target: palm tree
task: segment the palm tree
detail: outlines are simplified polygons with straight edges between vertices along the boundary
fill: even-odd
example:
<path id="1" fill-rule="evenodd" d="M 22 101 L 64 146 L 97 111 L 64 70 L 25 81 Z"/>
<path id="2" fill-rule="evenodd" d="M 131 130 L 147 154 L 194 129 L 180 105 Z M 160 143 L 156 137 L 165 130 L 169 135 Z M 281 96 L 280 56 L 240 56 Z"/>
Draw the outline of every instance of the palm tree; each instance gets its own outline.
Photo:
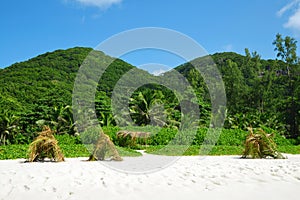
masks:
<path id="1" fill-rule="evenodd" d="M 101 112 L 99 118 L 100 118 L 100 122 L 101 126 L 111 126 L 115 125 L 115 121 L 112 113 L 110 112 Z"/>
<path id="2" fill-rule="evenodd" d="M 158 126 L 162 126 L 166 124 L 165 115 L 165 111 L 162 100 L 164 96 L 161 91 L 155 91 L 148 89 L 147 89 L 142 92 L 140 92 L 134 97 L 130 99 L 130 113 L 132 117 L 134 122 L 138 125 L 148 125 L 150 124 Z"/>
<path id="3" fill-rule="evenodd" d="M 0 116 L 0 145 L 4 145 L 9 144 L 13 141 L 15 137 L 18 132 L 19 126 L 18 128 L 19 117 L 12 113 L 6 112 Z"/>
<path id="4" fill-rule="evenodd" d="M 100 92 L 97 91 L 95 95 L 95 108 L 96 114 L 102 126 L 111 126 L 116 124 L 114 117 L 112 113 L 111 103 L 111 99 L 107 96 L 105 92 L 100 91 Z"/>
<path id="5" fill-rule="evenodd" d="M 37 120 L 36 123 L 41 126 L 47 125 L 51 125 L 57 134 L 61 134 L 68 133 L 73 135 L 76 134 L 75 121 L 74 123 L 73 116 L 72 107 L 68 105 L 65 106 L 61 105 L 59 106 L 54 106 L 54 108 L 50 110 L 48 114 L 46 114 L 45 119 Z"/>
<path id="6" fill-rule="evenodd" d="M 54 107 L 53 118 L 53 120 L 51 120 L 52 124 L 54 124 L 56 129 L 56 132 L 57 134 L 70 133 L 73 131 L 74 125 L 73 116 L 72 107 L 68 105 L 64 106 Z"/>

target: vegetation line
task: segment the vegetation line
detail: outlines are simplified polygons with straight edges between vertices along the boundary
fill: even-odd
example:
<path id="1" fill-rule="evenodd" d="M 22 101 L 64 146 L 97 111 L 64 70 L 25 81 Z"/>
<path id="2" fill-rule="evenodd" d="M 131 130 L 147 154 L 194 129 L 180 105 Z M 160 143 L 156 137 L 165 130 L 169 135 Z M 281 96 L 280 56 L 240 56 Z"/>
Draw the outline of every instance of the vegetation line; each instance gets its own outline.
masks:
<path id="1" fill-rule="evenodd" d="M 89 61 L 100 66 L 113 61 L 106 70 L 101 78 L 97 83 L 90 80 L 88 76 L 82 77 L 88 84 L 97 85 L 97 90 L 95 96 L 95 114 L 104 131 L 121 152 L 121 156 L 125 155 L 136 156 L 132 149 L 146 148 L 147 152 L 151 153 L 170 143 L 180 148 L 188 144 L 193 145 L 185 151 L 184 155 L 197 155 L 197 149 L 202 143 L 208 127 L 215 128 L 210 125 L 211 113 L 211 107 L 210 94 L 202 76 L 192 65 L 196 63 L 203 66 L 211 65 L 205 56 L 178 66 L 174 69 L 185 77 L 191 86 L 182 94 L 182 99 L 178 99 L 172 90 L 161 85 L 153 84 L 148 84 L 139 88 L 130 96 L 128 110 L 135 127 L 126 119 L 112 113 L 111 97 L 115 86 L 120 78 L 131 69 L 136 69 L 136 80 L 128 80 L 129 86 L 132 81 L 148 79 L 155 80 L 154 76 L 121 60 L 110 57 L 99 51 L 93 51 Z M 300 131 L 300 60 L 297 54 L 297 42 L 294 38 L 277 34 L 273 43 L 277 57 L 273 59 L 263 60 L 256 51 L 252 52 L 246 48 L 244 56 L 231 52 L 217 53 L 211 56 L 221 73 L 225 85 L 227 100 L 227 115 L 222 133 L 211 154 L 241 154 L 241 149 L 244 145 L 248 127 L 261 128 L 268 134 L 274 134 L 274 140 L 280 151 L 288 153 L 299 153 Z M 46 124 L 57 135 L 62 150 L 66 157 L 87 156 L 88 152 L 82 143 L 93 139 L 93 135 L 86 135 L 77 127 L 73 117 L 74 112 L 82 112 L 72 108 L 72 94 L 75 78 L 80 66 L 92 50 L 91 48 L 76 47 L 65 50 L 59 50 L 41 55 L 24 62 L 14 64 L 0 71 L 0 159 L 23 157 L 27 152 L 27 147 Z M 199 107 L 199 112 L 192 110 L 183 117 L 181 110 L 181 104 L 183 100 L 193 106 Z M 194 124 L 198 129 L 194 135 L 187 128 Z M 117 93 L 116 98 L 122 100 L 129 98 Z M 161 76 L 172 78 L 172 72 L 166 72 Z M 133 142 L 132 138 L 138 131 L 144 138 L 136 137 Z M 200 120 L 191 122 L 194 116 L 200 116 Z M 187 131 L 177 135 L 180 127 Z M 127 134 L 116 136 L 119 131 Z M 177 154 L 173 151 L 165 154 Z M 126 84 L 122 89 L 127 90 Z M 122 113 L 124 108 L 119 108 Z"/>

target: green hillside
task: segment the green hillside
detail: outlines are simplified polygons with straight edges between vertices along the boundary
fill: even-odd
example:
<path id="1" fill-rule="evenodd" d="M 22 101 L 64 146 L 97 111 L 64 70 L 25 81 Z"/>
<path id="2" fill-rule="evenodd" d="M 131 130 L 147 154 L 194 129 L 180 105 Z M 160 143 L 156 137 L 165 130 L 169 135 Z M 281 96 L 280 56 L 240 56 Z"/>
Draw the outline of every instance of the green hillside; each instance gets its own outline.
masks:
<path id="1" fill-rule="evenodd" d="M 52 52 L 43 54 L 24 62 L 17 63 L 5 68 L 0 71 L 0 127 L 1 139 L 7 142 L 10 140 L 15 141 L 16 137 L 19 141 L 15 142 L 25 142 L 31 139 L 38 128 L 36 122 L 42 120 L 53 125 L 58 129 L 63 128 L 58 132 L 65 133 L 63 132 L 74 133 L 74 130 L 68 130 L 72 125 L 72 110 L 70 106 L 72 103 L 72 94 L 74 82 L 77 72 L 86 57 L 93 50 L 90 48 L 77 47 L 65 50 L 59 50 Z M 134 67 L 129 64 L 117 58 L 106 70 L 99 82 L 99 89 L 107 92 L 111 92 L 114 85 L 121 76 L 127 71 Z M 96 52 L 99 64 L 106 59 L 112 60 L 113 58 L 105 55 L 101 52 Z M 105 95 L 100 95 L 102 99 L 105 99 Z"/>
<path id="2" fill-rule="evenodd" d="M 16 105 L 10 109 L 17 110 L 22 110 L 23 107 L 27 108 L 32 106 L 33 104 L 42 103 L 42 101 L 51 101 L 52 105 L 61 104 L 65 104 L 70 105 L 74 81 L 78 70 L 84 60 L 92 49 L 90 48 L 75 47 L 67 50 L 59 50 L 49 53 L 43 54 L 24 62 L 14 64 L 0 71 L 0 92 L 2 101 L 7 101 Z M 112 63 L 103 76 L 103 78 L 100 82 L 100 89 L 103 90 L 111 91 L 113 86 L 122 74 L 132 68 L 132 66 L 118 59 Z M 109 57 L 99 52 L 98 52 L 100 57 Z"/>
<path id="3" fill-rule="evenodd" d="M 74 124 L 72 111 L 72 94 L 75 78 L 80 66 L 92 49 L 90 48 L 75 47 L 67 50 L 59 50 L 41 55 L 24 62 L 14 64 L 0 71 L 0 144 L 21 143 L 28 143 L 39 129 L 41 124 L 48 124 L 59 134 L 67 133 L 73 135 L 77 133 Z M 251 53 L 246 49 L 245 56 L 231 52 L 217 53 L 211 56 L 222 75 L 225 85 L 227 100 L 227 117 L 225 121 L 225 128 L 230 129 L 238 128 L 244 130 L 248 127 L 268 127 L 284 135 L 295 139 L 299 136 L 300 108 L 299 98 L 300 94 L 299 63 L 290 63 L 277 60 L 264 60 L 255 52 Z M 173 91 L 158 84 L 148 84 L 134 91 L 130 99 L 129 106 L 130 116 L 135 124 L 145 126 L 150 124 L 172 128 L 183 126 L 190 126 L 184 119 L 191 116 L 181 116 L 181 106 Z M 128 83 L 141 82 L 147 79 L 154 80 L 160 79 L 117 58 L 109 66 L 98 83 L 95 99 L 96 114 L 101 126 L 115 126 L 119 123 L 130 124 L 125 118 L 119 118 L 122 122 L 116 120 L 117 116 L 113 116 L 111 109 L 111 97 L 113 89 L 118 80 L 129 70 L 134 69 L 138 72 L 134 78 L 128 79 Z M 209 92 L 201 74 L 195 69 L 191 63 L 200 63 L 205 66 L 207 57 L 197 59 L 174 68 L 181 74 L 186 77 L 192 87 L 183 92 L 188 98 L 194 91 L 197 97 L 188 99 L 189 104 L 199 107 L 200 115 L 198 126 L 204 128 L 209 126 L 211 105 Z M 100 65 L 105 65 L 114 59 L 100 52 L 93 52 L 95 57 L 86 62 L 95 62 Z M 172 78 L 172 72 L 167 72 L 162 76 Z M 199 115 L 192 110 L 189 115 Z M 125 99 L 121 94 L 118 99 Z M 123 87 L 124 92 L 129 88 Z"/>
<path id="4" fill-rule="evenodd" d="M 288 137 L 296 138 L 299 137 L 299 129 L 300 117 L 299 113 L 300 105 L 299 100 L 300 94 L 299 85 L 300 81 L 299 77 L 300 73 L 300 68 L 299 63 L 288 64 L 280 60 L 264 60 L 255 52 L 251 53 L 246 49 L 245 56 L 231 52 L 217 53 L 211 56 L 221 73 L 225 86 L 227 101 L 227 117 L 225 123 L 225 128 L 236 128 L 245 129 L 250 126 L 258 127 L 263 125 L 277 130 Z M 191 63 L 201 63 L 205 62 L 205 58 L 198 58 L 190 62 L 177 67 L 176 69 L 186 77 L 200 96 L 203 98 L 203 102 L 210 103 L 209 94 L 202 77 L 200 73 L 194 69 Z M 287 68 L 290 69 L 288 73 Z"/>
<path id="5" fill-rule="evenodd" d="M 65 104 L 70 104 L 70 98 L 72 90 L 72 87 L 76 73 L 84 59 L 91 50 L 88 48 L 74 48 L 66 50 L 58 50 L 52 53 L 46 53 L 24 62 L 14 64 L 0 71 L 0 89 L 2 102 L 11 102 L 12 107 L 4 109 L 7 110 L 13 109 L 14 110 L 20 111 L 27 109 L 35 104 L 41 103 L 50 99 L 53 101 L 52 104 L 60 103 Z"/>

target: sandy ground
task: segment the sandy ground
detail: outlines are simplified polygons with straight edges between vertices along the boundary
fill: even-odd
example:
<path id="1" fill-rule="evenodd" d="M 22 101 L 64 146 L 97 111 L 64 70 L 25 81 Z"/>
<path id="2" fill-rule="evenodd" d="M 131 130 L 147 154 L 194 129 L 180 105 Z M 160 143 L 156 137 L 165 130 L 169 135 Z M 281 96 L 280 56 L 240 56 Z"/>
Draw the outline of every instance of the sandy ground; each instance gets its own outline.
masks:
<path id="1" fill-rule="evenodd" d="M 177 158 L 173 157 L 146 155 L 136 158 L 126 158 L 121 162 L 106 161 L 102 162 L 85 162 L 86 158 L 70 158 L 61 163 L 44 162 L 40 163 L 23 163 L 24 160 L 0 160 L 0 199 L 6 200 L 31 199 L 82 199 L 127 200 L 170 199 L 174 200 L 213 199 L 273 199 L 280 199 L 298 200 L 300 196 L 300 155 L 289 155 L 287 160 L 275 160 L 271 159 L 261 160 L 240 159 L 236 156 L 224 156 L 202 157 L 198 156 Z"/>

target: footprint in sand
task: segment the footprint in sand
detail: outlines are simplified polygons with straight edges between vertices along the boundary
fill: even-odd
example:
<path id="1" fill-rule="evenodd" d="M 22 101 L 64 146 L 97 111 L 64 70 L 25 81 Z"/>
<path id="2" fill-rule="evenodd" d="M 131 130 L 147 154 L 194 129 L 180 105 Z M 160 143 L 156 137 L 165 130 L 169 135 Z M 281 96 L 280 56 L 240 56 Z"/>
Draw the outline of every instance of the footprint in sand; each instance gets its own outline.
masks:
<path id="1" fill-rule="evenodd" d="M 29 191 L 30 189 L 30 187 L 26 185 L 24 185 L 24 187 L 25 191 Z"/>
<path id="2" fill-rule="evenodd" d="M 102 181 L 102 185 L 105 187 L 107 187 L 106 182 L 105 184 L 104 178 L 99 179 Z"/>

